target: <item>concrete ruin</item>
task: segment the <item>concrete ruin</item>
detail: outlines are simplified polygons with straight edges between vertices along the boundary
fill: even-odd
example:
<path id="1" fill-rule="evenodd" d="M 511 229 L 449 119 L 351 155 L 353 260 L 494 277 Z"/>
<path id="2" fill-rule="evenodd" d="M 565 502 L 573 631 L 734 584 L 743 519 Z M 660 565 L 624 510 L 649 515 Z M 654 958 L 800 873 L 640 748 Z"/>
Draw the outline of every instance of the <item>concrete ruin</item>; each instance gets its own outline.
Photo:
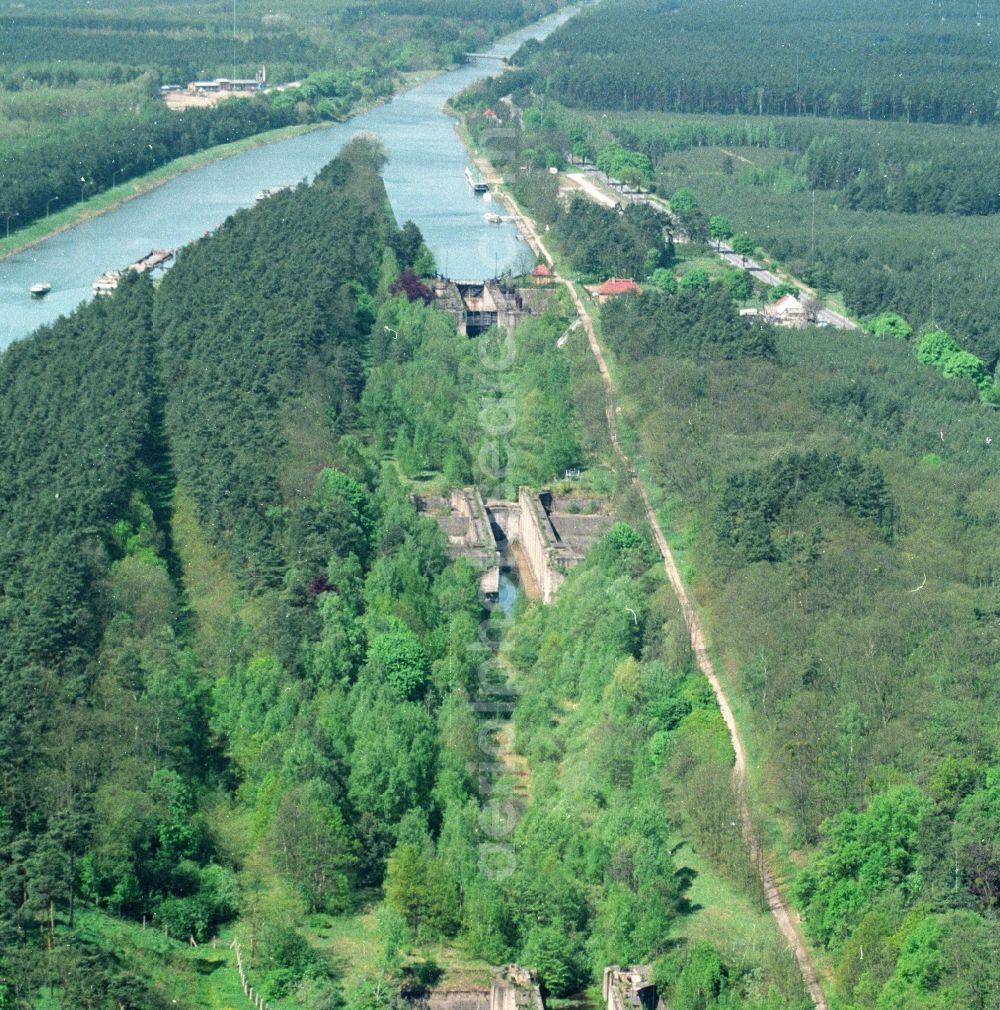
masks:
<path id="1" fill-rule="evenodd" d="M 603 978 L 602 993 L 605 1002 L 606 1010 L 656 1010 L 660 1003 L 656 986 L 650 980 L 651 969 L 648 965 L 623 968 L 616 965 L 605 969 Z"/>
<path id="2" fill-rule="evenodd" d="M 512 561 L 516 565 L 522 587 L 528 596 L 550 604 L 569 570 L 581 561 L 589 549 L 612 524 L 614 517 L 600 509 L 591 514 L 571 511 L 569 500 L 560 500 L 547 490 L 532 492 L 528 487 L 520 487 L 517 501 L 484 500 L 477 488 L 454 489 L 448 499 L 431 496 L 413 496 L 416 509 L 433 517 L 448 537 L 450 557 L 465 557 L 483 570 L 481 589 L 489 598 L 499 593 L 500 568 Z"/>
<path id="3" fill-rule="evenodd" d="M 495 597 L 499 592 L 500 571 L 503 564 L 501 551 L 493 532 L 493 528 L 489 513 L 478 488 L 452 489 L 448 498 L 428 495 L 414 495 L 412 500 L 416 510 L 434 519 L 448 538 L 448 556 L 453 559 L 464 557 L 483 571 L 480 584 L 481 590 L 487 597 Z"/>
<path id="4" fill-rule="evenodd" d="M 470 337 L 478 336 L 495 325 L 512 331 L 529 317 L 542 315 L 551 303 L 555 293 L 543 289 L 515 287 L 494 279 L 482 281 L 457 281 L 439 277 L 434 284 L 435 306 L 453 316 L 456 321 L 458 333 Z"/>
<path id="5" fill-rule="evenodd" d="M 507 965 L 493 969 L 493 977 L 489 990 L 432 991 L 409 1001 L 412 1010 L 546 1010 L 536 971 L 515 965 Z"/>

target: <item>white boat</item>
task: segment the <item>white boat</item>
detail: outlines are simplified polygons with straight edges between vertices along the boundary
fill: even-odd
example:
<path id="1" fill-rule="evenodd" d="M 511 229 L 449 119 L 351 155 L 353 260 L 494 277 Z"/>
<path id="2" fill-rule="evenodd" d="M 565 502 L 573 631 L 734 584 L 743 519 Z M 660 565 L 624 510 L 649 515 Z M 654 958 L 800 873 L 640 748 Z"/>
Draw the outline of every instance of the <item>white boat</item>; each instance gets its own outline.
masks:
<path id="1" fill-rule="evenodd" d="M 39 282 L 31 286 L 29 290 L 32 297 L 37 298 L 41 298 L 48 294 L 51 290 L 51 284 L 47 282 Z"/>
<path id="2" fill-rule="evenodd" d="M 96 280 L 92 283 L 92 289 L 96 295 L 108 295 L 114 292 L 117 288 L 122 276 L 122 271 L 112 270 L 103 274 Z"/>
<path id="3" fill-rule="evenodd" d="M 466 166 L 464 173 L 467 180 L 474 193 L 484 193 L 488 192 L 488 185 L 480 179 L 470 166 Z"/>
<path id="4" fill-rule="evenodd" d="M 255 198 L 255 202 L 260 202 L 291 188 L 288 184 L 282 186 L 278 186 L 266 188 L 258 191 Z"/>
<path id="5" fill-rule="evenodd" d="M 486 222 L 493 224 L 499 224 L 503 222 L 503 217 L 499 214 L 492 212 L 488 212 L 483 215 Z"/>

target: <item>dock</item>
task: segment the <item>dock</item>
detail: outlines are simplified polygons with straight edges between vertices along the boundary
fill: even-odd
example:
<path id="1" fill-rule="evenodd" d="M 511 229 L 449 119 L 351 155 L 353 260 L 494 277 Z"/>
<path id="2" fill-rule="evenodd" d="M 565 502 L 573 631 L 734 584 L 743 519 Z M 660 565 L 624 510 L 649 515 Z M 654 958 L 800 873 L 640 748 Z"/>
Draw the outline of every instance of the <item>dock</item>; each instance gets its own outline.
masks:
<path id="1" fill-rule="evenodd" d="M 130 271 L 138 273 L 142 273 L 164 268 L 176 256 L 176 250 L 153 249 L 140 259 L 130 264 L 123 270 L 109 270 L 96 279 L 91 286 L 95 294 L 104 295 L 113 293 L 117 288 L 123 276 Z"/>

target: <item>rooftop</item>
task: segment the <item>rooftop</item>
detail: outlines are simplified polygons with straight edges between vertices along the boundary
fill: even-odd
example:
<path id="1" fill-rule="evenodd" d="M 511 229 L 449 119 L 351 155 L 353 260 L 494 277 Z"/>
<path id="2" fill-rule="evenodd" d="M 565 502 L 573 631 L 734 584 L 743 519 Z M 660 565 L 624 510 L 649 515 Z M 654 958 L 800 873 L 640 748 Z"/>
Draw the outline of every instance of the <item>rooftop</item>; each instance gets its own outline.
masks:
<path id="1" fill-rule="evenodd" d="M 635 281 L 630 278 L 618 278 L 612 277 L 597 288 L 596 293 L 599 296 L 621 295 L 631 293 L 638 294 L 642 294 L 642 289 Z"/>

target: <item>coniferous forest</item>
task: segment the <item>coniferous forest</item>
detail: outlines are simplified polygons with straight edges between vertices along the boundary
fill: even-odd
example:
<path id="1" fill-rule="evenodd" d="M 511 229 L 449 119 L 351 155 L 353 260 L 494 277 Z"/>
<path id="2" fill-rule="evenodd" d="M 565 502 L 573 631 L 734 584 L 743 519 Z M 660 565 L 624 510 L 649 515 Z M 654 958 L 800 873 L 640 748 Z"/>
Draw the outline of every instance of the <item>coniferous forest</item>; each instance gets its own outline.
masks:
<path id="1" fill-rule="evenodd" d="M 644 294 L 588 302 L 611 372 L 623 467 L 610 444 L 605 388 L 568 296 L 554 288 L 546 310 L 516 329 L 467 339 L 429 301 L 433 259 L 415 224 L 394 221 L 380 175 L 386 155 L 374 138 L 356 138 L 313 180 L 240 211 L 181 253 L 160 282 L 136 275 L 0 355 L 0 1010 L 221 1010 L 247 1006 L 234 958 L 272 1010 L 406 1010 L 436 986 L 452 992 L 489 987 L 489 966 L 517 962 L 535 969 L 551 1006 L 598 1007 L 604 967 L 646 963 L 669 1010 L 806 1010 L 813 1005 L 760 886 L 764 859 L 792 901 L 833 1010 L 1000 1010 L 1000 592 L 996 286 L 981 259 L 996 217 L 991 11 L 977 5 L 767 4 L 724 17 L 705 1 L 608 0 L 517 55 L 515 67 L 456 101 L 474 143 L 503 126 L 509 190 L 545 233 L 560 272 L 582 286 L 613 274 L 641 280 Z M 607 528 L 546 607 L 521 593 L 510 614 L 482 597 L 477 567 L 451 557 L 447 535 L 414 502 L 470 483 L 497 497 L 547 485 L 578 514 L 609 510 Z M 337 25 L 378 49 L 374 15 L 405 24 L 407 59 L 421 65 L 473 40 L 455 21 L 492 18 L 484 5 L 377 0 L 302 32 L 260 10 L 260 32 L 303 71 L 338 53 Z M 741 834 L 730 738 L 668 581 L 632 477 L 639 475 L 670 538 L 749 749 L 749 802 L 764 846 L 754 857 Z M 718 261 L 707 239 L 723 235 L 861 317 L 857 330 L 768 328 L 739 310 L 769 297 L 755 277 Z M 144 21 L 138 13 L 62 12 L 57 39 L 115 87 L 145 86 L 108 64 L 99 28 L 110 26 L 139 49 L 168 38 L 163 64 L 188 69 L 174 11 Z M 564 168 L 583 159 L 669 202 L 606 207 L 564 191 Z M 502 3 L 481 39 L 550 5 Z M 206 34 L 197 67 L 218 66 L 231 46 Z M 25 46 L 34 14 L 11 11 L 12 45 Z M 34 67 L 30 95 L 67 67 Z"/>

